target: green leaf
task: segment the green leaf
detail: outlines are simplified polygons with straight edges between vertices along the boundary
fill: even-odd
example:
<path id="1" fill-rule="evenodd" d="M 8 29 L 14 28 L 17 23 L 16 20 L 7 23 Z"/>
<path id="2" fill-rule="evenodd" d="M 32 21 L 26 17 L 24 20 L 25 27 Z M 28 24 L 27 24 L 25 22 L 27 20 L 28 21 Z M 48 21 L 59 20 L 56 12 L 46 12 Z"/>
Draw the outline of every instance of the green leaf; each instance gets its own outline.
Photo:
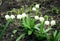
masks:
<path id="1" fill-rule="evenodd" d="M 58 41 L 60 38 L 60 31 L 57 35 L 56 40 Z"/>
<path id="2" fill-rule="evenodd" d="M 35 29 L 40 30 L 39 26 L 40 28 L 40 22 L 38 25 L 37 23 L 34 27 Z"/>
<path id="3" fill-rule="evenodd" d="M 25 35 L 26 34 L 21 34 L 16 40 L 16 41 L 20 41 L 20 39 L 22 39 Z"/>
<path id="4" fill-rule="evenodd" d="M 30 23 L 28 22 L 30 22 L 29 18 L 25 18 L 27 19 L 23 18 L 22 23 L 25 28 L 27 28 L 32 29 L 30 27 Z"/>
<path id="5" fill-rule="evenodd" d="M 29 16 L 25 17 L 27 18 L 23 18 L 22 23 L 28 35 L 31 35 L 33 30 L 34 30 L 34 19 Z"/>
<path id="6" fill-rule="evenodd" d="M 55 30 L 54 34 L 53 32 L 53 37 L 56 38 L 57 32 L 57 30 Z"/>
<path id="7" fill-rule="evenodd" d="M 28 30 L 28 35 L 31 35 L 32 33 L 32 31 Z"/>
<path id="8" fill-rule="evenodd" d="M 34 19 L 31 19 L 30 22 L 30 27 L 33 28 L 34 26 Z"/>
<path id="9" fill-rule="evenodd" d="M 46 28 L 48 29 L 44 30 L 44 33 L 46 33 L 53 28 Z"/>
<path id="10" fill-rule="evenodd" d="M 30 30 L 30 26 L 29 26 L 24 23 L 23 24 L 25 28 L 29 28 Z"/>
<path id="11" fill-rule="evenodd" d="M 25 23 L 26 21 L 26 26 L 27 24 L 30 28 L 30 20 L 31 22 L 30 17 L 27 16 L 26 19 Z"/>

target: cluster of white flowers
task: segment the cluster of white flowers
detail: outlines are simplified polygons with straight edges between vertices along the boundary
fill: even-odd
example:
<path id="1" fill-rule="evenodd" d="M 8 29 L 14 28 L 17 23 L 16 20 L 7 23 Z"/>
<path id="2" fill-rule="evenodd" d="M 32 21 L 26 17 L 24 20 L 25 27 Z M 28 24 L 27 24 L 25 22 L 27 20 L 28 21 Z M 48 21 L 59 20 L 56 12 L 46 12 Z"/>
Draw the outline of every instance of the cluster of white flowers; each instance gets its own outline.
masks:
<path id="1" fill-rule="evenodd" d="M 45 20 L 44 17 L 35 16 L 34 18 L 37 20 L 40 20 L 40 22 L 44 22 L 42 21 L 46 22 L 43 24 L 48 25 L 52 24 L 50 25 L 52 26 L 56 24 L 56 22 L 55 20 L 52 20 L 50 23 L 47 19 L 47 21 L 43 21 Z M 23 15 L 19 14 L 17 15 L 17 19 L 21 19 L 27 17 L 27 14 L 25 13 L 21 14 Z M 5 15 L 6 20 L 11 19 L 15 19 L 15 16 L 14 15 L 10 15 L 9 17 L 9 15 Z"/>
<path id="2" fill-rule="evenodd" d="M 46 25 L 50 25 L 51 23 L 51 26 L 55 25 L 56 23 L 55 19 L 54 21 L 53 19 L 50 23 L 47 19 L 47 22 L 46 20 L 44 24 Z M 37 20 L 41 20 L 39 21 L 42 22 L 45 20 L 44 17 L 35 16 L 34 18 Z"/>
<path id="3" fill-rule="evenodd" d="M 10 15 L 5 15 L 6 20 L 11 19 L 9 18 L 14 19 L 16 17 L 14 15 L 8 16 Z"/>
<path id="4" fill-rule="evenodd" d="M 17 15 L 17 19 L 21 19 L 26 17 L 27 16 L 26 13 L 24 13 L 21 15 L 22 14 Z"/>
<path id="5" fill-rule="evenodd" d="M 51 22 L 47 21 L 45 21 L 45 25 L 47 25 L 51 24 L 51 26 L 56 25 L 56 21 L 55 20 L 51 20 Z"/>
<path id="6" fill-rule="evenodd" d="M 34 18 L 37 20 L 40 20 L 41 22 L 44 21 L 44 17 L 35 16 Z"/>
<path id="7" fill-rule="evenodd" d="M 27 16 L 26 13 L 21 14 L 23 15 L 19 14 L 17 15 L 17 19 L 21 19 Z M 11 19 L 15 19 L 15 16 L 14 15 L 8 16 L 10 15 L 5 15 L 6 20 Z"/>
<path id="8" fill-rule="evenodd" d="M 36 8 L 40 8 L 38 7 L 41 5 L 37 4 L 36 3 L 35 7 L 32 8 L 33 11 L 36 11 Z"/>

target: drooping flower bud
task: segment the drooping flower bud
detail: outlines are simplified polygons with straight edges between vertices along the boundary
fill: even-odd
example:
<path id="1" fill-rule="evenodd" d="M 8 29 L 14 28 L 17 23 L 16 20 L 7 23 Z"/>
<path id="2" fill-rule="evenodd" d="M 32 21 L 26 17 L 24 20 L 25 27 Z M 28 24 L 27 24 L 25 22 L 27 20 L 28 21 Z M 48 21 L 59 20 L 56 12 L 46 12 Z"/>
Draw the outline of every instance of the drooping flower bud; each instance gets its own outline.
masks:
<path id="1" fill-rule="evenodd" d="M 36 8 L 34 7 L 31 9 L 34 11 L 36 11 Z"/>
<path id="2" fill-rule="evenodd" d="M 39 8 L 39 4 L 36 4 L 35 7 L 38 8 Z"/>
<path id="3" fill-rule="evenodd" d="M 55 25 L 56 23 L 56 21 L 54 20 L 51 21 L 51 26 Z"/>
<path id="4" fill-rule="evenodd" d="M 40 17 L 39 19 L 42 23 L 44 21 L 44 17 Z"/>
<path id="5" fill-rule="evenodd" d="M 10 16 L 9 15 L 5 15 L 6 20 L 10 19 Z"/>
<path id="6" fill-rule="evenodd" d="M 33 17 L 37 20 L 39 20 L 39 17 L 37 16 Z"/>
<path id="7" fill-rule="evenodd" d="M 11 15 L 10 18 L 13 19 L 16 17 L 13 15 Z"/>
<path id="8" fill-rule="evenodd" d="M 45 25 L 49 25 L 49 21 L 45 21 Z"/>
<path id="9" fill-rule="evenodd" d="M 22 19 L 22 15 L 17 15 L 17 19 Z"/>
<path id="10" fill-rule="evenodd" d="M 27 16 L 26 13 L 23 13 L 22 16 L 24 18 Z"/>

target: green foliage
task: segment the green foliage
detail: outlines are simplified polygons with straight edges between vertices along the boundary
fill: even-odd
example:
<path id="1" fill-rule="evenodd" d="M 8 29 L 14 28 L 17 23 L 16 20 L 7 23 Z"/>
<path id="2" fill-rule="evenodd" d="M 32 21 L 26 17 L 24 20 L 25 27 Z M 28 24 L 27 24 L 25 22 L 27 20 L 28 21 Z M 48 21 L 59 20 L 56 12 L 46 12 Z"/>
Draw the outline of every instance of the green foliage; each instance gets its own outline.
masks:
<path id="1" fill-rule="evenodd" d="M 23 27 L 24 27 L 24 33 L 26 34 L 22 34 L 15 40 L 18 41 L 24 37 L 26 35 L 31 35 L 33 33 L 34 29 L 34 19 L 29 16 L 25 17 L 27 18 L 22 18 L 21 22 Z"/>
<path id="2" fill-rule="evenodd" d="M 39 39 L 40 41 L 42 39 L 43 41 L 43 38 L 47 38 L 48 41 L 49 37 L 49 33 L 48 32 L 53 28 L 49 28 L 45 29 L 44 26 L 44 22 L 41 22 L 40 25 L 37 26 L 36 24 L 37 28 L 38 28 L 35 34 Z"/>
<path id="3" fill-rule="evenodd" d="M 34 30 L 34 19 L 29 17 L 28 15 L 27 17 L 22 19 L 22 26 L 24 26 L 25 32 L 27 32 L 28 35 L 31 35 Z"/>
<path id="4" fill-rule="evenodd" d="M 51 41 L 60 41 L 60 33 L 59 31 L 58 33 L 56 29 L 55 32 L 53 32 L 52 36 Z"/>

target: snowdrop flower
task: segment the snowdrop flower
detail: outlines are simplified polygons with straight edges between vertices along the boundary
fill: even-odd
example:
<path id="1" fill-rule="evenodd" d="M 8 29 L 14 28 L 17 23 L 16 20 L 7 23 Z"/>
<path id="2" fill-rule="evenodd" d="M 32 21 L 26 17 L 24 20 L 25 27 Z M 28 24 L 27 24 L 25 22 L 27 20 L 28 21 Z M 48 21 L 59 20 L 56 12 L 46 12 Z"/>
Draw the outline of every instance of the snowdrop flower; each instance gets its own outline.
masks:
<path id="1" fill-rule="evenodd" d="M 31 9 L 34 11 L 36 11 L 36 8 L 34 7 Z"/>
<path id="2" fill-rule="evenodd" d="M 45 21 L 45 25 L 49 25 L 49 21 Z"/>
<path id="3" fill-rule="evenodd" d="M 23 13 L 22 16 L 24 18 L 27 16 L 26 13 Z"/>
<path id="4" fill-rule="evenodd" d="M 35 7 L 38 8 L 39 8 L 39 4 L 36 4 Z"/>
<path id="5" fill-rule="evenodd" d="M 22 19 L 22 15 L 17 15 L 17 19 Z"/>
<path id="6" fill-rule="evenodd" d="M 16 17 L 13 15 L 11 15 L 10 18 L 13 19 Z"/>
<path id="7" fill-rule="evenodd" d="M 6 20 L 10 19 L 10 16 L 9 15 L 5 15 Z"/>
<path id="8" fill-rule="evenodd" d="M 55 25 L 56 23 L 56 21 L 54 20 L 51 21 L 51 26 Z"/>
<path id="9" fill-rule="evenodd" d="M 33 17 L 37 20 L 40 18 L 37 16 Z"/>
<path id="10" fill-rule="evenodd" d="M 44 21 L 44 17 L 40 17 L 39 19 L 42 23 Z"/>

